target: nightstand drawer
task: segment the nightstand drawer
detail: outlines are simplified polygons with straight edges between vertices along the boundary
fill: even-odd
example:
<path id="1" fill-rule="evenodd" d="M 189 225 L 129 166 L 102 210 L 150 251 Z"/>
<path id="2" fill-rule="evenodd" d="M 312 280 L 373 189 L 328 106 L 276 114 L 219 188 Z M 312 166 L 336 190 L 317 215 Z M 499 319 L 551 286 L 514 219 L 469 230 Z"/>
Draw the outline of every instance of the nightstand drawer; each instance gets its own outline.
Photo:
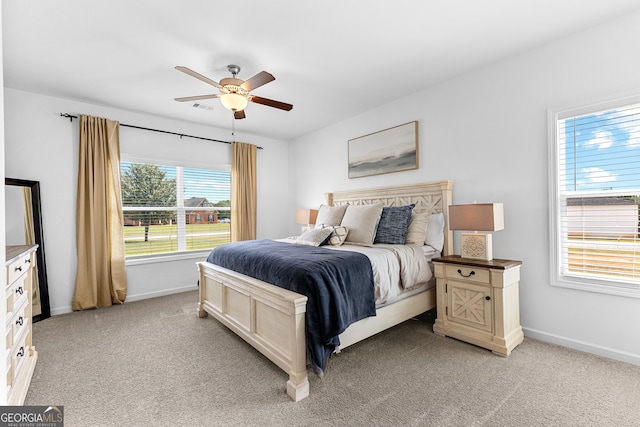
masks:
<path id="1" fill-rule="evenodd" d="M 489 269 L 482 268 L 448 264 L 445 268 L 445 273 L 447 278 L 462 280 L 472 281 L 476 282 L 489 284 L 491 282 L 490 273 Z"/>

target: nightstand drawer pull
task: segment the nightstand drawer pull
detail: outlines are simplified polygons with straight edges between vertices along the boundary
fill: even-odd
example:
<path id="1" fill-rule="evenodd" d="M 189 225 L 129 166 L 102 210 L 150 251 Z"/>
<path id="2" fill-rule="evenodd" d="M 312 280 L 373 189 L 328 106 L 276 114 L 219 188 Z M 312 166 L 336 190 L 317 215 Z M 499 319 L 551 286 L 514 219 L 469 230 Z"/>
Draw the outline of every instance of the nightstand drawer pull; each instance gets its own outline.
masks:
<path id="1" fill-rule="evenodd" d="M 489 301 L 490 299 L 491 301 L 491 297 L 489 296 L 485 296 L 485 300 Z"/>
<path id="2" fill-rule="evenodd" d="M 24 322 L 23 316 L 21 316 L 15 321 L 16 325 L 18 325 L 22 326 Z"/>
<path id="3" fill-rule="evenodd" d="M 21 357 L 25 355 L 24 347 L 20 347 L 20 349 L 17 354 L 16 356 L 19 357 Z"/>
<path id="4" fill-rule="evenodd" d="M 468 275 L 465 275 L 463 274 L 461 269 L 458 269 L 457 271 L 462 277 L 466 277 L 467 278 L 472 276 L 475 275 L 475 271 L 472 270 Z"/>

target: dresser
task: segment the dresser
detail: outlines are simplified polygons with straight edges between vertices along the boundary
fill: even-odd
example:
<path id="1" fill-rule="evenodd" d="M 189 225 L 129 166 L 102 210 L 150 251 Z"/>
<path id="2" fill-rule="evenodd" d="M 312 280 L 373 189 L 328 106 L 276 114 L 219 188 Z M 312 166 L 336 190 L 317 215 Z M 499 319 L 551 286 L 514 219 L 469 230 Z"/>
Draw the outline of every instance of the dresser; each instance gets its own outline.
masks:
<path id="1" fill-rule="evenodd" d="M 35 255 L 38 245 L 27 245 L 23 246 L 6 246 L 6 255 L 7 282 L 6 291 L 6 365 L 7 405 L 23 405 L 34 370 L 37 358 L 37 354 L 32 342 L 32 324 L 31 289 L 32 277 L 35 273 Z"/>
<path id="2" fill-rule="evenodd" d="M 494 259 L 490 261 L 462 258 L 456 255 L 433 259 L 434 270 L 436 278 L 437 314 L 433 329 L 436 334 L 456 338 L 488 349 L 499 355 L 508 356 L 515 347 L 522 342 L 524 337 L 519 318 L 519 286 L 521 261 Z"/>

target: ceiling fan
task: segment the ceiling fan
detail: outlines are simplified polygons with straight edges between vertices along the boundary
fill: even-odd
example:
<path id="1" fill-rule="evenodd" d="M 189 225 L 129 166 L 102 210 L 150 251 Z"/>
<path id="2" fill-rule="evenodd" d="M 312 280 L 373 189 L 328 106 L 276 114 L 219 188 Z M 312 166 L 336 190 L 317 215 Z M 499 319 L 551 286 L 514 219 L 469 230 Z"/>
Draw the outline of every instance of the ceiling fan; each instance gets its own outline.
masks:
<path id="1" fill-rule="evenodd" d="M 175 98 L 175 100 L 180 102 L 191 101 L 206 99 L 219 98 L 224 107 L 234 112 L 234 119 L 242 119 L 246 118 L 244 110 L 249 101 L 267 106 L 289 111 L 293 108 L 293 105 L 249 94 L 250 91 L 274 80 L 274 76 L 266 71 L 262 71 L 245 81 L 235 78 L 240 71 L 240 67 L 232 64 L 227 66 L 228 70 L 232 74 L 232 78 L 223 78 L 219 83 L 208 78 L 184 66 L 176 66 L 175 68 L 180 71 L 198 79 L 218 89 L 221 93 L 215 94 Z"/>

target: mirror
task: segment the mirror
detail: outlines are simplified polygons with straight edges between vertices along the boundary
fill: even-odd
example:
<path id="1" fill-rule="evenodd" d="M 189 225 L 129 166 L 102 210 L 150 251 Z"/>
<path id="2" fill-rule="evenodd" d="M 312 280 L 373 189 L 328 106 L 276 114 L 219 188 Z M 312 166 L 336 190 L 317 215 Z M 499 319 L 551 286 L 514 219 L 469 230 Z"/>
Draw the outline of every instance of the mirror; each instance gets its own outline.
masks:
<path id="1" fill-rule="evenodd" d="M 32 297 L 32 321 L 36 322 L 51 316 L 50 310 L 45 258 L 45 253 L 41 210 L 39 182 L 17 179 L 5 178 L 5 223 L 6 245 L 21 245 L 30 244 L 26 241 L 32 238 L 32 243 L 39 244 L 36 254 L 36 266 L 37 274 L 33 279 L 38 281 L 33 286 L 34 291 Z M 32 227 L 27 233 L 25 223 L 28 217 L 32 218 Z M 28 208 L 32 212 L 27 212 Z"/>

